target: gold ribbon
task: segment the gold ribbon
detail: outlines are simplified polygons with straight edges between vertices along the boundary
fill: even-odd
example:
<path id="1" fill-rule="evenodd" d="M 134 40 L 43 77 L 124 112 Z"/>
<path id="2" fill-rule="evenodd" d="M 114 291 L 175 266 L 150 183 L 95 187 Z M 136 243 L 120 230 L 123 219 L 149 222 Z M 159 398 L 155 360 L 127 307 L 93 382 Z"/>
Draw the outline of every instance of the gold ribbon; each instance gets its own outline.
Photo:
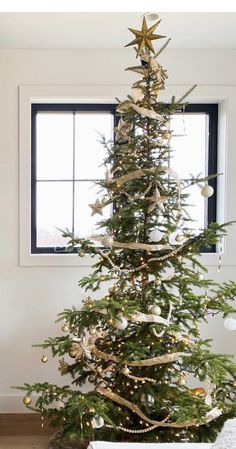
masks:
<path id="1" fill-rule="evenodd" d="M 115 402 L 128 408 L 142 419 L 148 423 L 160 427 L 183 428 L 198 425 L 204 425 L 215 419 L 220 416 L 221 412 L 220 410 L 216 408 L 207 413 L 205 422 L 203 421 L 197 421 L 196 419 L 192 420 L 188 420 L 181 422 L 171 422 L 169 423 L 165 421 L 169 418 L 169 416 L 162 421 L 159 421 L 148 418 L 139 408 L 138 406 L 134 404 L 115 393 L 111 391 L 101 387 L 97 387 L 96 391 L 102 395 Z"/>
<path id="2" fill-rule="evenodd" d="M 92 346 L 88 349 L 98 358 L 100 358 L 107 361 L 112 361 L 116 363 L 120 363 L 129 366 L 133 366 L 137 367 L 144 366 L 153 366 L 159 364 L 163 364 L 170 363 L 174 361 L 179 360 L 180 357 L 187 356 L 192 356 L 190 355 L 192 354 L 179 352 L 167 354 L 160 356 L 142 360 L 136 361 L 123 360 L 118 357 L 117 356 L 100 351 L 94 346 Z"/>

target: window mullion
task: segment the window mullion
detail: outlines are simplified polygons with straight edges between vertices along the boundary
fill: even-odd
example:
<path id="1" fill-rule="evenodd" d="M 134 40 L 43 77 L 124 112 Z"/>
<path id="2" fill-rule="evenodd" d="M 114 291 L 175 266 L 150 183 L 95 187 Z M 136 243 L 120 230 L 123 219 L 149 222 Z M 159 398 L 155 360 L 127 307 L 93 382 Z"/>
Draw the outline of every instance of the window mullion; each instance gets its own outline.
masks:
<path id="1" fill-rule="evenodd" d="M 73 111 L 73 163 L 72 161 L 73 165 L 72 170 L 73 170 L 72 177 L 72 233 L 74 236 L 75 230 L 74 220 L 75 218 L 75 111 Z"/>

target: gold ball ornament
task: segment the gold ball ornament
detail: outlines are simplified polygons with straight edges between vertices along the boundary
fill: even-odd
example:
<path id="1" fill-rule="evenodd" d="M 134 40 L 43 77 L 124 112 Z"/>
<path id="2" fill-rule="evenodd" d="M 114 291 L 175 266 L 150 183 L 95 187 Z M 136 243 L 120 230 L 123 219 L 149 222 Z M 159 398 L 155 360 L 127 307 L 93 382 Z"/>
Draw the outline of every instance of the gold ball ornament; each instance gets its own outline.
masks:
<path id="1" fill-rule="evenodd" d="M 44 354 L 41 358 L 41 362 L 43 363 L 47 363 L 48 359 L 49 358 L 45 355 Z"/>
<path id="2" fill-rule="evenodd" d="M 164 139 L 170 139 L 171 137 L 171 132 L 169 131 L 164 131 L 163 136 Z"/>
<path id="3" fill-rule="evenodd" d="M 31 397 L 27 395 L 27 397 L 26 395 L 23 399 L 24 406 L 25 405 L 27 406 L 31 404 L 32 400 L 32 398 Z"/>
<path id="4" fill-rule="evenodd" d="M 79 257 L 84 257 L 85 254 L 84 251 L 79 251 L 78 253 Z"/>
<path id="5" fill-rule="evenodd" d="M 77 354 L 78 356 L 79 350 L 79 344 L 77 343 L 72 343 L 71 347 L 69 351 L 69 356 L 72 358 L 76 358 Z"/>
<path id="6" fill-rule="evenodd" d="M 78 352 L 75 350 L 70 350 L 69 352 L 69 356 L 72 358 L 76 358 Z"/>
<path id="7" fill-rule="evenodd" d="M 193 396 L 200 396 L 204 395 L 202 396 L 206 395 L 206 390 L 202 387 L 197 387 L 199 388 L 190 389 L 190 394 Z"/>
<path id="8" fill-rule="evenodd" d="M 63 324 L 62 328 L 61 328 L 63 332 L 67 333 L 69 330 L 69 328 L 67 324 Z"/>

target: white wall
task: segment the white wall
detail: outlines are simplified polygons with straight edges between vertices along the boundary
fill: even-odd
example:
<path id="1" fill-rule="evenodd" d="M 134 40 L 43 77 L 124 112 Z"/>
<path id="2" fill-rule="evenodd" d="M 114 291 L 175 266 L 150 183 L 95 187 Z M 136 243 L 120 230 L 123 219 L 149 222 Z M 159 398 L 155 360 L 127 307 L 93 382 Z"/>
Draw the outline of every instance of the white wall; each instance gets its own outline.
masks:
<path id="1" fill-rule="evenodd" d="M 0 384 L 0 412 L 8 412 L 25 411 L 18 397 L 19 393 L 11 390 L 11 385 L 20 385 L 24 382 L 47 380 L 54 382 L 61 381 L 53 360 L 44 366 L 40 361 L 41 349 L 31 349 L 31 344 L 41 342 L 47 336 L 56 335 L 60 327 L 53 324 L 58 312 L 70 305 L 80 305 L 80 296 L 77 284 L 79 279 L 90 271 L 88 268 L 64 267 L 19 267 L 18 262 L 18 129 L 18 85 L 78 84 L 107 85 L 129 84 L 131 80 L 136 79 L 135 75 L 125 72 L 124 68 L 135 63 L 133 50 L 117 50 L 0 50 L 0 97 L 1 101 L 0 116 L 0 235 L 1 293 L 0 358 L 1 367 Z M 215 86 L 236 84 L 236 51 L 218 50 L 168 50 L 161 58 L 161 62 L 168 68 L 170 84 L 194 84 Z M 210 325 L 204 333 L 215 338 L 214 346 L 217 350 L 236 353 L 235 344 L 235 334 L 228 333 L 222 328 L 222 321 L 218 320 Z M 210 267 L 210 276 L 219 279 L 235 279 L 235 265 L 224 267 L 219 274 L 215 267 Z M 230 180 L 228 192 L 229 197 L 230 215 L 236 217 L 236 206 L 234 206 L 234 190 L 236 186 L 233 165 L 229 172 Z M 234 155 L 236 142 L 231 140 L 230 154 Z"/>

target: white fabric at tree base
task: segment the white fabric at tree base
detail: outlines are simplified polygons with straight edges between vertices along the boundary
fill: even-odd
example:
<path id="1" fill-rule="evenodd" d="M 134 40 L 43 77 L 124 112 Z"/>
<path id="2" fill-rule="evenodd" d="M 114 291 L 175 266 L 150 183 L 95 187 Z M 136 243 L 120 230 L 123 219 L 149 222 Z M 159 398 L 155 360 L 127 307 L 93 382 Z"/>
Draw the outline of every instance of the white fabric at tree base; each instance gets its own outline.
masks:
<path id="1" fill-rule="evenodd" d="M 212 446 L 212 449 L 236 449 L 236 419 L 234 418 L 235 419 L 230 419 L 226 421 L 224 425 L 222 430 L 218 436 L 215 442 Z"/>
<path id="2" fill-rule="evenodd" d="M 88 449 L 160 449 L 210 449 L 213 445 L 210 443 L 155 443 L 120 443 L 96 441 L 90 443 Z"/>

